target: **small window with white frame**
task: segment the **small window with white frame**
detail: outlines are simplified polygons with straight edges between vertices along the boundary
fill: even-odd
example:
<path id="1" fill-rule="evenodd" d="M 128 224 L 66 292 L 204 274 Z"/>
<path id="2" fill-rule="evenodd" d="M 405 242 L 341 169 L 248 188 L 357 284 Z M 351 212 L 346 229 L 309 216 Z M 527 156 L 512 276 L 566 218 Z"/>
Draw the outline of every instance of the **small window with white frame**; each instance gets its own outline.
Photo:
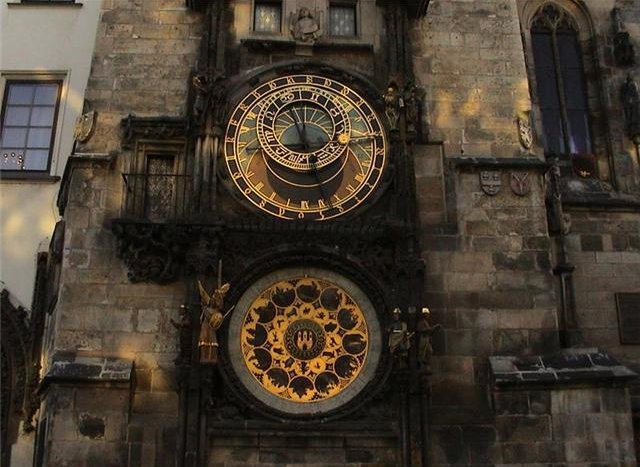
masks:
<path id="1" fill-rule="evenodd" d="M 261 33 L 277 33 L 281 32 L 282 14 L 282 0 L 255 0 L 254 7 L 254 16 L 253 31 Z"/>
<path id="2" fill-rule="evenodd" d="M 1 124 L 0 133 L 0 171 L 5 172 L 33 172 L 48 173 L 51 164 L 62 85 L 62 80 L 6 80 L 0 120 Z"/>
<path id="3" fill-rule="evenodd" d="M 330 2 L 329 7 L 329 31 L 331 36 L 342 37 L 357 37 L 356 1 L 338 1 Z"/>

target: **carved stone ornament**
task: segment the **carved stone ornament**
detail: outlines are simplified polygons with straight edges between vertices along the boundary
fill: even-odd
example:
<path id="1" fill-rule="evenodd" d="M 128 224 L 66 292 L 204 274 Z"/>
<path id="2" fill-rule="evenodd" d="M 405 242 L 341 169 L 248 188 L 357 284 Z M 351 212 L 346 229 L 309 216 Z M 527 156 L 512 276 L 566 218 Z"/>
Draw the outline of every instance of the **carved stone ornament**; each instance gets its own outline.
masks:
<path id="1" fill-rule="evenodd" d="M 532 129 L 529 117 L 528 113 L 526 116 L 518 116 L 517 121 L 519 136 L 519 140 L 523 148 L 527 150 L 531 150 L 533 143 L 533 138 Z"/>
<path id="2" fill-rule="evenodd" d="M 313 12 L 305 7 L 301 7 L 296 12 L 292 12 L 290 16 L 290 29 L 292 36 L 296 41 L 311 44 L 315 43 L 322 35 L 321 23 L 318 18 L 318 12 Z"/>
<path id="3" fill-rule="evenodd" d="M 132 144 L 138 139 L 164 140 L 175 139 L 180 139 L 186 137 L 186 122 L 183 118 L 171 117 L 140 117 L 129 115 L 121 120 L 121 125 L 123 133 L 122 142 L 122 147 L 125 149 L 131 148 Z"/>
<path id="4" fill-rule="evenodd" d="M 118 241 L 118 254 L 128 268 L 128 277 L 131 282 L 142 282 L 147 281 L 159 283 L 168 283 L 176 280 L 183 266 L 185 255 L 193 239 L 193 233 L 187 228 L 157 224 L 127 223 L 116 222 L 112 225 L 112 229 Z"/>
<path id="5" fill-rule="evenodd" d="M 88 141 L 92 134 L 95 126 L 96 116 L 96 111 L 89 111 L 79 116 L 76 121 L 74 129 L 74 139 L 81 143 Z"/>
<path id="6" fill-rule="evenodd" d="M 531 188 L 529 177 L 529 173 L 521 171 L 515 171 L 511 172 L 510 181 L 510 186 L 513 193 L 519 196 L 526 196 L 530 192 Z"/>
<path id="7" fill-rule="evenodd" d="M 490 196 L 495 196 L 500 192 L 501 188 L 501 176 L 500 171 L 480 171 L 479 175 L 481 188 L 484 193 Z"/>

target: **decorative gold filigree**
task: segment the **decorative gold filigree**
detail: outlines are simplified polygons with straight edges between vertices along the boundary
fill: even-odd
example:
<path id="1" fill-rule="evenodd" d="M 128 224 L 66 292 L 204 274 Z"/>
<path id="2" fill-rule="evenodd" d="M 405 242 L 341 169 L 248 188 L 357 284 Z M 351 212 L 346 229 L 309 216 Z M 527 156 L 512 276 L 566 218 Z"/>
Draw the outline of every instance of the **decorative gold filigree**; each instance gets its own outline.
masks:
<path id="1" fill-rule="evenodd" d="M 357 378 L 365 363 L 369 347 L 369 331 L 362 311 L 355 301 L 340 287 L 326 280 L 304 277 L 278 282 L 266 289 L 253 301 L 245 317 L 240 337 L 242 353 L 246 367 L 258 383 L 267 391 L 285 400 L 296 402 L 315 402 L 328 399 L 342 392 Z"/>

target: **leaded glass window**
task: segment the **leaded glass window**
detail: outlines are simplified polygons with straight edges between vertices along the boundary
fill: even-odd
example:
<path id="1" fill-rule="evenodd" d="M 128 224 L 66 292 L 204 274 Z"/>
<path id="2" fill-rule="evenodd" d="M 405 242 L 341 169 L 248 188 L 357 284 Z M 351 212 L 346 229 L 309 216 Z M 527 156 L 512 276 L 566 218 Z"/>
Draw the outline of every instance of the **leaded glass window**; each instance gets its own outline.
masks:
<path id="1" fill-rule="evenodd" d="M 7 81 L 2 111 L 2 125 L 0 137 L 0 170 L 5 171 L 36 171 L 45 172 L 49 170 L 50 159 L 53 146 L 60 95 L 61 81 Z"/>
<path id="2" fill-rule="evenodd" d="M 281 2 L 265 1 L 255 1 L 254 20 L 254 31 L 258 32 L 277 33 L 281 31 L 281 17 L 282 7 Z"/>
<path id="3" fill-rule="evenodd" d="M 550 153 L 563 154 L 592 154 L 592 148 L 585 81 L 577 30 L 571 18 L 562 10 L 552 5 L 546 5 L 537 14 L 532 25 L 531 31 L 538 99 L 541 112 L 545 143 L 545 150 Z"/>
<path id="4" fill-rule="evenodd" d="M 355 4 L 332 4 L 330 7 L 330 34 L 333 36 L 356 36 L 356 9 Z"/>

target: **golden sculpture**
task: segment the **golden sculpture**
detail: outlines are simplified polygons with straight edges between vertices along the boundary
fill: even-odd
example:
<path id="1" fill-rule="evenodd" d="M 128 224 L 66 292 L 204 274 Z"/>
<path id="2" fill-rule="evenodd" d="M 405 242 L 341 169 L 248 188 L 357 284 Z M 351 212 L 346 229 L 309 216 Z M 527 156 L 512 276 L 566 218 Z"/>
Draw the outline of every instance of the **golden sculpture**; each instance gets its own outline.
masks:
<path id="1" fill-rule="evenodd" d="M 362 310 L 346 291 L 331 282 L 316 278 L 298 277 L 276 283 L 265 290 L 252 302 L 245 316 L 240 338 L 245 365 L 256 381 L 267 391 L 285 400 L 304 403 L 325 400 L 335 396 L 344 390 L 358 377 L 365 363 L 369 349 L 369 330 Z"/>
<path id="2" fill-rule="evenodd" d="M 223 323 L 225 317 L 231 310 L 223 315 L 222 309 L 224 302 L 224 298 L 231 286 L 228 282 L 217 288 L 210 296 L 206 291 L 202 283 L 198 280 L 198 286 L 201 299 L 201 305 L 202 309 L 200 331 L 198 343 L 201 363 L 217 363 L 218 355 L 218 348 L 217 331 Z"/>

